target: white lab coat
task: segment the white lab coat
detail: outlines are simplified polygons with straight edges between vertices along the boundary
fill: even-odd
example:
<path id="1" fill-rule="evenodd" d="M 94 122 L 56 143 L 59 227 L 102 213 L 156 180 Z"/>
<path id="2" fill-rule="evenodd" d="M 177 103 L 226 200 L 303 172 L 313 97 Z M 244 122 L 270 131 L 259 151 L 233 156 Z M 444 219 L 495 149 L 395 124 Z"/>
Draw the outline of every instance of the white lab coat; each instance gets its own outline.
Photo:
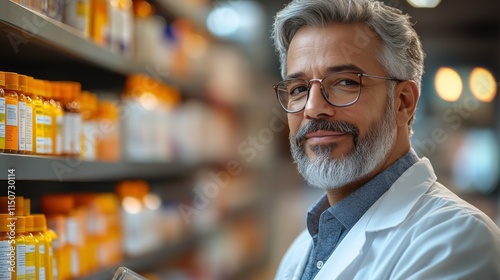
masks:
<path id="1" fill-rule="evenodd" d="M 323 266 L 314 279 L 358 279 L 362 280 L 381 279 L 478 279 L 482 280 L 493 279 L 500 279 L 500 230 L 491 219 L 438 183 L 430 162 L 425 157 L 408 169 L 391 187 L 360 219 L 345 237 Z M 300 280 L 312 246 L 312 240 L 307 230 L 300 234 L 288 250 L 281 262 L 275 280 Z"/>

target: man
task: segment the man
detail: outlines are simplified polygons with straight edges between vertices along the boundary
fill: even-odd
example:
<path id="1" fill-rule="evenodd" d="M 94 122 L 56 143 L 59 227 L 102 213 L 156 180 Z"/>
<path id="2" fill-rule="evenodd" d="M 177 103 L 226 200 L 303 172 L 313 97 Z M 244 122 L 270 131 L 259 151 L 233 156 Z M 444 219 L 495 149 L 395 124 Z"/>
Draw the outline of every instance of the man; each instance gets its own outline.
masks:
<path id="1" fill-rule="evenodd" d="M 307 229 L 294 241 L 282 261 L 275 279 L 500 279 L 500 230 L 485 214 L 459 198 L 439 183 L 428 160 L 418 158 L 410 144 L 412 125 L 419 97 L 424 55 L 419 39 L 408 18 L 398 10 L 370 0 L 294 0 L 276 15 L 273 31 L 274 42 L 280 57 L 283 81 L 274 86 L 280 104 L 288 114 L 291 150 L 299 171 L 310 185 L 325 189 L 326 193 L 308 212 Z"/>

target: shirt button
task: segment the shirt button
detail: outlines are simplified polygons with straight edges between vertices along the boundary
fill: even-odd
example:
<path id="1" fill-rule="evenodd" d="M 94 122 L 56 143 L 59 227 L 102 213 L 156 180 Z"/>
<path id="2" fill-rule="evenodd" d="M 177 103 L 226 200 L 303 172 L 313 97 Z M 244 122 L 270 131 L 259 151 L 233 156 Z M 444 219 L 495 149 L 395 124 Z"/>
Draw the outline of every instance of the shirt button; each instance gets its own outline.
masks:
<path id="1" fill-rule="evenodd" d="M 324 263 L 322 261 L 318 261 L 316 265 L 318 269 L 321 269 L 323 267 Z"/>

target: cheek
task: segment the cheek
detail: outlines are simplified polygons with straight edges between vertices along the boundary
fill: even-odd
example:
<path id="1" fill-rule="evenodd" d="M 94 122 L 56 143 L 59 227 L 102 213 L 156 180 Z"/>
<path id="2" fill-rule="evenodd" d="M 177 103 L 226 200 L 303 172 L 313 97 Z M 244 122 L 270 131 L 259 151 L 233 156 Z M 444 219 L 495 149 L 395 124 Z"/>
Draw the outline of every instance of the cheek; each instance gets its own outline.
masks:
<path id="1" fill-rule="evenodd" d="M 367 131 L 369 131 L 372 125 L 378 120 L 379 116 L 367 111 L 368 110 L 353 110 L 351 114 L 351 112 L 343 116 L 342 120 L 343 120 L 352 124 L 357 127 L 359 133 L 358 138 L 362 139 L 367 135 Z"/>
<path id="2" fill-rule="evenodd" d="M 295 113 L 297 114 L 288 114 L 288 121 L 290 133 L 292 135 L 296 135 L 297 131 L 300 129 L 300 125 L 302 120 L 300 113 Z"/>
<path id="3" fill-rule="evenodd" d="M 359 139 L 365 139 L 369 133 L 369 132 L 373 130 L 376 125 L 381 121 L 384 116 L 384 114 L 372 114 L 368 115 L 364 114 L 362 115 L 358 115 L 358 117 L 354 122 L 353 120 L 353 124 L 357 126 L 359 130 Z"/>
<path id="4" fill-rule="evenodd" d="M 360 137 L 364 137 L 367 133 L 373 126 L 375 124 L 383 119 L 385 115 L 386 111 L 386 100 L 382 100 L 372 99 L 364 103 L 360 102 L 355 104 L 349 112 L 347 110 L 346 119 L 358 127 L 360 135 Z"/>

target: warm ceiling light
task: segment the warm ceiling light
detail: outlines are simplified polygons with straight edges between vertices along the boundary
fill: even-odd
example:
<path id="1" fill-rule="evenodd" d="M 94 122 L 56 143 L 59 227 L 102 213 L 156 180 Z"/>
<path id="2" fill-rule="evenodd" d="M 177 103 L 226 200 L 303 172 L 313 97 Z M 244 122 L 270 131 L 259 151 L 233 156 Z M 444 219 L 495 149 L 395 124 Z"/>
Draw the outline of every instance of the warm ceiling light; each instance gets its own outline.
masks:
<path id="1" fill-rule="evenodd" d="M 496 94 L 497 89 L 497 85 L 495 79 L 491 73 L 491 72 L 486 69 L 479 67 L 477 67 L 472 70 L 469 81 L 470 90 L 477 99 L 483 102 L 491 102 L 494 98 Z"/>
<path id="2" fill-rule="evenodd" d="M 422 8 L 434 8 L 442 1 L 440 0 L 408 0 L 408 1 L 413 7 Z"/>
<path id="3" fill-rule="evenodd" d="M 435 78 L 435 82 L 434 80 L 436 90 L 440 98 L 446 101 L 451 102 L 457 101 L 462 92 L 463 86 L 462 81 L 458 73 L 454 69 L 446 67 L 441 67 L 437 72 Z"/>

